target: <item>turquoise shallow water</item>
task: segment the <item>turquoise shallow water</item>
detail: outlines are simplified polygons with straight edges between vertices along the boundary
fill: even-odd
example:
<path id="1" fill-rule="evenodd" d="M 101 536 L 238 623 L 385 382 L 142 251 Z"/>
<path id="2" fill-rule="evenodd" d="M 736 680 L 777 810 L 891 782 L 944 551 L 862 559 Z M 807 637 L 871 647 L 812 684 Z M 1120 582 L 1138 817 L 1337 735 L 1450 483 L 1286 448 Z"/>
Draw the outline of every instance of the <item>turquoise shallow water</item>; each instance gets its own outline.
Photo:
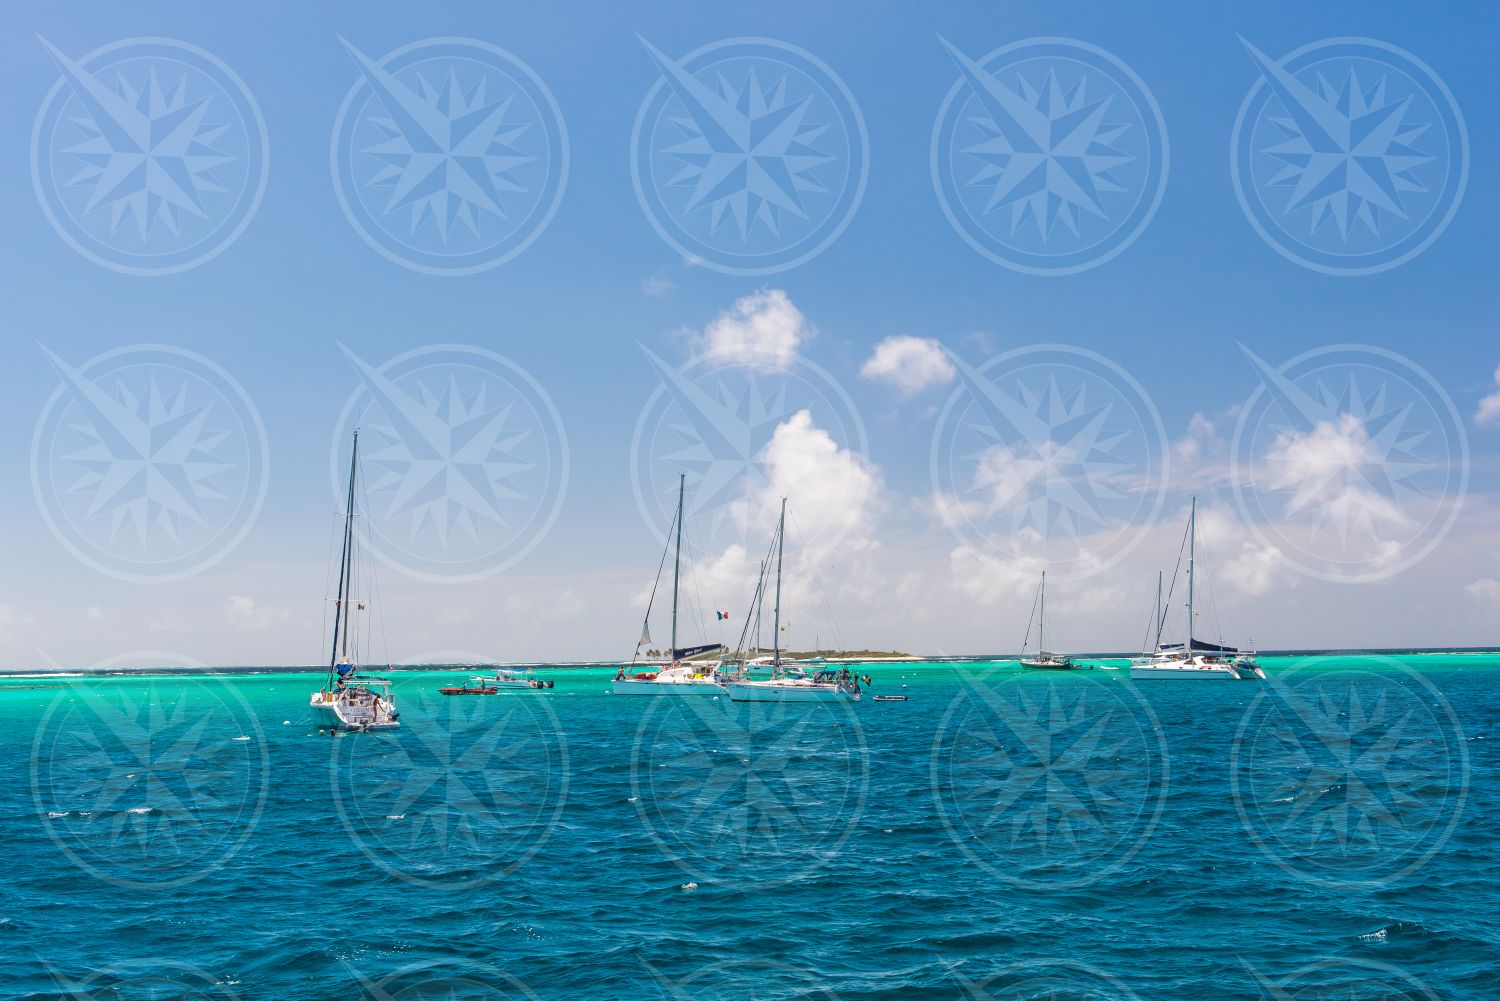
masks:
<path id="1" fill-rule="evenodd" d="M 393 674 L 406 728 L 398 734 L 321 736 L 306 723 L 312 675 L 0 680 L 0 997 L 217 998 L 617 997 L 1378 998 L 1492 999 L 1500 995 L 1500 787 L 1495 754 L 1500 658 L 1476 655 L 1265 659 L 1274 684 L 1129 683 L 1120 672 L 1022 673 L 1014 664 L 870 666 L 875 694 L 907 694 L 908 702 L 782 708 L 607 696 L 608 670 L 556 670 L 551 693 L 441 699 L 435 690 L 464 672 Z"/>

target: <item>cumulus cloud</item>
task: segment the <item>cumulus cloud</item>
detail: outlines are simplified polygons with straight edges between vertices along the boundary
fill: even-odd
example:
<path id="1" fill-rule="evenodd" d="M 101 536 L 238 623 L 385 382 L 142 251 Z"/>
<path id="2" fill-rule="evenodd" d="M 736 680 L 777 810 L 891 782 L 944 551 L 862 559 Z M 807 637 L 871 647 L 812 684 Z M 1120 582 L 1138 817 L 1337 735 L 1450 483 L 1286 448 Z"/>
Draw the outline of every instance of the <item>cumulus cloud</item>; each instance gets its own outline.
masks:
<path id="1" fill-rule="evenodd" d="M 1190 419 L 1185 436 L 1173 444 L 1173 460 L 1191 465 L 1205 456 L 1216 442 L 1217 437 L 1214 422 L 1200 412 L 1195 412 Z"/>
<path id="2" fill-rule="evenodd" d="M 1496 389 L 1481 399 L 1473 418 L 1476 424 L 1488 424 L 1500 422 L 1500 366 L 1496 367 L 1494 374 Z"/>
<path id="3" fill-rule="evenodd" d="M 781 496 L 789 497 L 791 517 L 804 545 L 817 552 L 866 547 L 874 544 L 869 535 L 882 482 L 879 471 L 863 456 L 840 446 L 827 431 L 815 425 L 810 412 L 802 409 L 780 424 L 758 456 L 767 479 L 763 488 L 735 506 L 735 513 L 747 530 L 753 531 L 766 512 L 778 509 Z"/>
<path id="4" fill-rule="evenodd" d="M 920 338 L 908 335 L 898 335 L 886 338 L 877 344 L 872 354 L 860 370 L 864 377 L 889 383 L 905 394 L 912 395 L 932 386 L 947 384 L 957 373 L 939 342 L 930 338 Z"/>
<path id="5" fill-rule="evenodd" d="M 704 330 L 700 339 L 700 350 L 709 359 L 745 365 L 781 369 L 789 367 L 799 348 L 814 334 L 811 326 L 783 290 L 768 289 L 740 298 L 732 307 L 715 318 Z"/>
<path id="6" fill-rule="evenodd" d="M 1352 415 L 1342 413 L 1336 422 L 1321 422 L 1308 433 L 1283 432 L 1272 446 L 1268 458 L 1279 470 L 1275 488 L 1292 490 L 1286 511 L 1291 516 L 1319 509 L 1338 529 L 1345 538 L 1356 527 L 1376 538 L 1379 528 L 1404 526 L 1408 519 L 1400 507 L 1366 482 L 1363 469 L 1381 464 L 1381 456 L 1373 449 L 1366 426 Z"/>

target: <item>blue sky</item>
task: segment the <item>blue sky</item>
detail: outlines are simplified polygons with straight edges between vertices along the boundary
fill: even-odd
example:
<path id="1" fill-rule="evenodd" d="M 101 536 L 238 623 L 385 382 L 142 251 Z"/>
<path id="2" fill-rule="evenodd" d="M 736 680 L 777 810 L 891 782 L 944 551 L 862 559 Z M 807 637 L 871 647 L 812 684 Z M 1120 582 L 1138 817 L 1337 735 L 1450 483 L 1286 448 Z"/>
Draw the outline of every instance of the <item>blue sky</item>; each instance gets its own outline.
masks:
<path id="1" fill-rule="evenodd" d="M 642 447 L 637 432 L 665 378 L 643 349 L 713 387 L 774 389 L 817 368 L 758 439 L 750 477 L 706 505 L 689 525 L 714 586 L 697 603 L 742 613 L 749 596 L 739 569 L 769 534 L 762 494 L 786 489 L 814 535 L 802 578 L 827 598 L 838 633 L 851 644 L 971 652 L 1018 647 L 1038 569 L 1056 561 L 1062 638 L 1092 650 L 1137 646 L 1157 567 L 1172 569 L 1188 491 L 1202 492 L 1208 541 L 1224 563 L 1218 596 L 1238 634 L 1268 647 L 1491 643 L 1499 604 L 1494 452 L 1500 425 L 1474 420 L 1500 361 L 1493 325 L 1495 85 L 1486 65 L 1494 14 L 1475 4 L 1434 14 L 1357 5 L 1158 5 L 1148 13 L 1105 4 L 817 6 L 765 3 L 726 12 L 685 5 L 637 11 L 607 5 L 447 5 L 443 12 L 266 5 L 253 18 L 204 7 L 92 5 L 12 14 L 6 40 L 0 181 L 9 335 L 0 374 L 0 467 L 7 470 L 0 662 L 78 664 L 158 649 L 211 663 L 304 662 L 318 657 L 327 543 L 335 505 L 331 452 L 347 402 L 369 389 L 341 344 L 375 370 L 405 353 L 458 343 L 500 355 L 544 390 L 566 430 L 567 460 L 543 430 L 518 445 L 530 465 L 504 514 L 521 540 L 466 558 L 457 528 L 453 563 L 381 568 L 382 614 L 394 660 L 447 650 L 507 658 L 628 656 L 659 549 L 661 496 L 685 460 L 665 439 Z M 1419 57 L 1447 89 L 1466 122 L 1468 180 L 1449 222 L 1421 253 L 1376 275 L 1328 275 L 1278 252 L 1246 219 L 1229 165 L 1238 111 L 1263 74 L 1241 37 L 1276 61 L 1304 46 L 1345 36 L 1369 37 Z M 566 125 L 568 169 L 554 215 L 514 257 L 474 275 L 437 277 L 394 263 L 361 237 L 335 190 L 341 104 L 366 79 L 340 37 L 372 61 L 439 35 L 473 39 L 517 56 L 547 87 Z M 141 35 L 189 42 L 231 68 L 261 109 L 270 157 L 263 196 L 241 232 L 211 259 L 171 275 L 142 277 L 103 266 L 71 247 L 43 209 L 62 175 L 39 171 L 32 139 L 64 74 L 43 39 L 70 60 Z M 1113 94 L 1102 140 L 1125 188 L 1150 187 L 1149 106 L 1130 102 L 1122 64 L 1145 84 L 1165 124 L 1170 156 L 1159 207 L 1118 256 L 1071 275 L 1023 274 L 978 254 L 945 215 L 934 182 L 934 124 L 961 71 L 940 37 L 974 59 L 1039 36 L 1070 36 L 1106 53 L 1081 100 Z M 668 133 L 682 110 L 642 38 L 692 76 L 691 51 L 747 35 L 790 45 L 761 51 L 766 94 L 786 64 L 790 101 L 803 98 L 807 52 L 829 68 L 858 105 L 866 138 L 840 130 L 835 86 L 808 105 L 809 181 L 834 188 L 859 142 L 869 176 L 844 229 L 806 261 L 770 274 L 730 274 L 667 243 L 636 191 L 630 150 L 643 104 L 660 93 Z M 63 377 L 42 346 L 73 367 L 117 348 L 164 342 L 212 360 L 240 384 L 264 427 L 269 462 L 262 471 L 226 438 L 210 447 L 225 464 L 197 515 L 246 532 L 206 569 L 166 583 L 111 577 L 69 551 L 68 510 L 127 563 L 141 554 L 117 540 L 77 486 L 77 415 L 47 422 Z M 1278 418 L 1246 404 L 1266 380 L 1239 345 L 1276 367 L 1309 350 L 1347 342 L 1399 353 L 1432 378 L 1396 380 L 1416 397 L 1407 418 L 1422 470 L 1350 522 L 1346 497 L 1286 480 L 1327 472 L 1308 449 L 1349 447 L 1338 429 L 1381 418 L 1332 401 L 1323 423 L 1278 440 Z M 942 349 L 1010 392 L 1102 380 L 1079 414 L 1106 403 L 1104 474 L 1115 494 L 1097 521 L 1055 521 L 1068 473 L 1006 494 L 1005 475 L 1032 467 L 1005 434 L 975 440 L 965 383 Z M 1439 133 L 1440 92 L 1402 110 L 1416 159 L 1404 205 L 1427 204 L 1459 159 Z M 1005 383 L 993 360 L 1034 344 L 1061 344 L 1111 360 L 1112 369 L 1056 358 Z M 1374 545 L 1330 573 L 1307 525 L 1321 511 Z M 515 137 L 522 188 L 557 176 L 561 155 L 533 127 Z M 255 157 L 235 146 L 232 109 L 218 96 L 205 121 L 230 121 L 218 183 L 231 187 Z M 950 177 L 972 196 L 983 160 L 961 136 Z M 1160 483 L 1146 413 L 1154 407 L 1175 463 Z M 378 169 L 367 130 L 345 160 L 358 184 Z M 1102 195 L 1103 217 L 1078 216 L 1098 234 L 1124 213 L 1128 192 Z M 78 136 L 49 130 L 39 142 L 74 170 Z M 955 514 L 940 467 L 963 489 L 1000 491 Z M 862 375 L 878 344 L 915 337 L 921 345 Z M 1281 463 L 1236 493 L 1232 460 Z M 793 645 L 835 629 L 794 615 Z M 1029 511 L 1046 521 L 1039 545 L 1010 515 Z M 235 498 L 265 487 L 253 521 L 236 512 Z M 547 408 L 522 392 L 510 428 Z M 169 551 L 168 522 L 155 522 L 145 552 Z M 221 399 L 207 430 L 238 427 Z M 1049 52 L 1021 68 L 1040 87 Z M 744 61 L 725 63 L 728 84 L 743 87 Z M 1392 95 L 1411 82 L 1392 55 Z M 804 426 L 793 418 L 807 392 L 815 403 Z M 1143 411 L 1119 371 L 1144 389 Z M 837 201 L 812 191 L 808 212 Z M 206 192 L 209 217 L 229 202 Z M 938 446 L 949 418 L 959 441 Z M 1441 420 L 1446 397 L 1462 421 Z"/>

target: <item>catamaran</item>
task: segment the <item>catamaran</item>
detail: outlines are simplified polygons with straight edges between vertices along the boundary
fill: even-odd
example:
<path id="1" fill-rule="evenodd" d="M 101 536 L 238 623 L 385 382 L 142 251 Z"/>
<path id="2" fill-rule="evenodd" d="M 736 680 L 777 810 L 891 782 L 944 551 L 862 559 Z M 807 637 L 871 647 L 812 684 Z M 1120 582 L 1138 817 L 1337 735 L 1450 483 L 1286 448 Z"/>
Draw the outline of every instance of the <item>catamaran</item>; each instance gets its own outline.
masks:
<path id="1" fill-rule="evenodd" d="M 1071 670 L 1078 667 L 1070 657 L 1047 651 L 1045 644 L 1045 584 L 1046 572 L 1042 571 L 1036 607 L 1039 613 L 1034 620 L 1038 628 L 1038 654 L 1031 657 L 1026 657 L 1026 650 L 1029 644 L 1029 635 L 1032 622 L 1028 622 L 1027 636 L 1023 643 L 1020 663 L 1023 668 L 1053 670 Z"/>
<path id="2" fill-rule="evenodd" d="M 781 511 L 773 541 L 775 553 L 775 591 L 773 613 L 773 647 L 769 661 L 772 676 L 768 679 L 750 679 L 744 671 L 724 684 L 733 702 L 828 702 L 859 699 L 861 695 L 858 679 L 845 667 L 818 669 L 811 673 L 799 665 L 785 663 L 782 658 L 780 635 L 781 589 L 785 529 L 786 499 L 782 498 Z M 765 594 L 767 560 L 763 567 L 739 648 L 745 650 L 745 635 L 750 632 L 752 622 L 758 622 Z M 756 662 L 757 658 L 743 663 L 745 670 Z"/>
<path id="3" fill-rule="evenodd" d="M 1159 573 L 1153 624 L 1156 636 L 1154 654 L 1144 656 L 1132 663 L 1129 669 L 1129 677 L 1140 680 L 1264 680 L 1266 676 L 1257 663 L 1255 652 L 1195 638 L 1194 590 L 1196 553 L 1196 497 L 1192 497 L 1187 536 L 1186 607 L 1186 640 L 1181 643 L 1162 643 L 1162 633 L 1167 612 L 1162 600 L 1162 579 Z"/>
<path id="4" fill-rule="evenodd" d="M 676 696 L 716 696 L 724 694 L 717 663 L 694 662 L 690 659 L 722 650 L 722 644 L 710 643 L 689 647 L 678 647 L 679 606 L 685 486 L 685 474 L 679 474 L 679 501 L 674 521 L 676 543 L 669 532 L 668 546 L 674 546 L 674 566 L 672 580 L 671 665 L 654 671 L 634 670 L 640 659 L 642 647 L 651 645 L 649 626 L 656 590 L 654 583 L 640 634 L 630 666 L 622 665 L 612 681 L 612 693 L 617 695 Z M 667 555 L 664 549 L 657 577 L 658 582 Z"/>
<path id="5" fill-rule="evenodd" d="M 365 609 L 367 603 L 353 597 L 354 573 L 356 482 L 358 469 L 358 429 L 353 436 L 348 493 L 345 514 L 328 677 L 323 689 L 311 695 L 309 706 L 314 721 L 319 728 L 354 731 L 399 729 L 399 715 L 388 679 L 361 675 L 358 664 L 358 633 L 355 629 L 355 644 L 350 643 L 351 621 L 355 611 Z"/>

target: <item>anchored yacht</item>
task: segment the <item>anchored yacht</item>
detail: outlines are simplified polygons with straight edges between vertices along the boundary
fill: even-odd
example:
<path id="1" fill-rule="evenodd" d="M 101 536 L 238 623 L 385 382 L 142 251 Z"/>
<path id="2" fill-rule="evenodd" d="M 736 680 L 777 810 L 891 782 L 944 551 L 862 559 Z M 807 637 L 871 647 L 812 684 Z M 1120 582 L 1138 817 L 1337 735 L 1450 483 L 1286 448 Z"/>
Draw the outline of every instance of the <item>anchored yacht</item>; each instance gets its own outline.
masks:
<path id="1" fill-rule="evenodd" d="M 355 613 L 366 608 L 365 601 L 353 598 L 354 578 L 356 484 L 358 469 L 358 433 L 356 429 L 353 438 L 348 492 L 345 514 L 328 677 L 324 687 L 311 695 L 309 704 L 312 719 L 319 728 L 353 731 L 394 730 L 400 727 L 398 712 L 389 679 L 362 675 L 358 663 L 358 633 L 356 629 L 351 644 L 351 621 Z"/>
<path id="2" fill-rule="evenodd" d="M 1129 676 L 1137 680 L 1263 680 L 1267 677 L 1256 661 L 1255 652 L 1203 640 L 1195 636 L 1194 586 L 1196 554 L 1196 497 L 1193 497 L 1187 533 L 1187 560 L 1186 641 L 1181 643 L 1162 643 L 1162 630 L 1166 619 L 1162 596 L 1162 578 L 1158 576 L 1156 608 L 1152 618 L 1156 636 L 1154 653 L 1140 658 L 1130 665 Z"/>

